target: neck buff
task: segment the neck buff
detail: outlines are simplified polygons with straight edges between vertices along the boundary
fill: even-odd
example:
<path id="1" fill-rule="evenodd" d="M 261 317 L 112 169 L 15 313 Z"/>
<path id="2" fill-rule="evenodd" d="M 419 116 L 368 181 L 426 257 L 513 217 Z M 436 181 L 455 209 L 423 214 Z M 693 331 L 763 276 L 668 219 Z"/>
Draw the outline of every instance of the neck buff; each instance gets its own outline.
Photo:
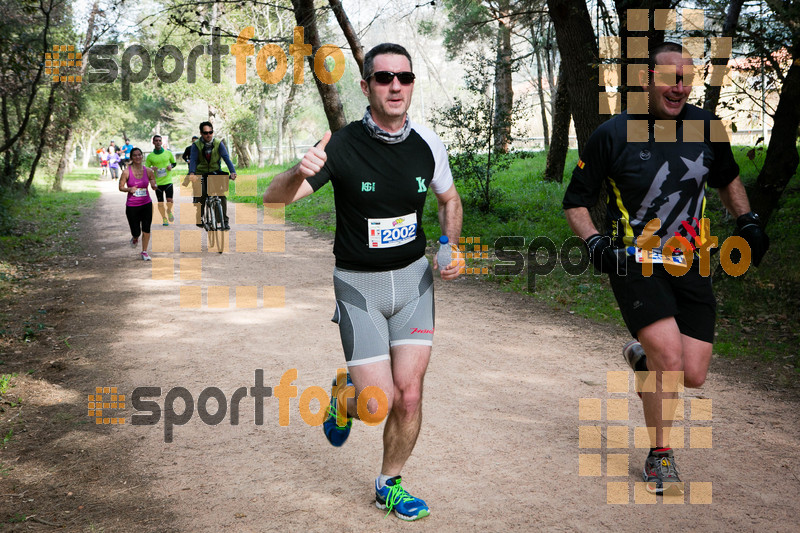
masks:
<path id="1" fill-rule="evenodd" d="M 155 148 L 153 151 L 153 153 L 158 154 L 162 153 L 164 150 L 164 148 L 162 147 L 158 148 Z"/>
<path id="2" fill-rule="evenodd" d="M 403 126 L 397 133 L 390 133 L 385 131 L 378 126 L 372 118 L 369 105 L 362 120 L 362 123 L 371 137 L 388 144 L 395 144 L 404 141 L 410 133 L 410 123 L 407 115 Z"/>

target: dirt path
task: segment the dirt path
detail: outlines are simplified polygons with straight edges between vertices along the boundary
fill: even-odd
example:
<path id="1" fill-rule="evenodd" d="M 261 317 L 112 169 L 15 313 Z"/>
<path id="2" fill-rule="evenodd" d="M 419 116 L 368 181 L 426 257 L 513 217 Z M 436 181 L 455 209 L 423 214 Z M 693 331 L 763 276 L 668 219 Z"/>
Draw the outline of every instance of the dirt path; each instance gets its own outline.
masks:
<path id="1" fill-rule="evenodd" d="M 172 280 L 152 280 L 152 270 L 128 246 L 122 196 L 106 181 L 97 210 L 87 216 L 86 253 L 65 275 L 31 297 L 31 305 L 49 309 L 59 335 L 69 335 L 69 350 L 32 381 L 41 392 L 27 401 L 26 423 L 30 429 L 1 458 L 14 470 L 0 480 L 4 526 L 13 531 L 53 529 L 36 519 L 5 525 L 19 512 L 77 531 L 383 531 L 412 527 L 420 531 L 566 531 L 609 530 L 796 531 L 798 526 L 800 478 L 800 417 L 795 405 L 712 372 L 704 389 L 686 392 L 685 446 L 676 456 L 689 489 L 681 501 L 636 504 L 635 486 L 646 451 L 634 448 L 634 428 L 644 424 L 636 395 L 606 392 L 607 372 L 625 370 L 619 351 L 626 333 L 546 308 L 534 301 L 467 280 L 436 284 L 437 336 L 426 382 L 424 428 L 404 472 L 405 485 L 431 505 L 432 515 L 410 527 L 374 507 L 371 485 L 380 465 L 380 428 L 357 423 L 345 447 L 332 449 L 319 429 L 302 421 L 297 398 L 291 398 L 289 427 L 280 427 L 277 398 L 266 398 L 262 425 L 255 425 L 252 397 L 241 399 L 238 425 L 231 425 L 230 409 L 218 426 L 204 424 L 196 411 L 188 423 L 174 428 L 173 443 L 164 443 L 164 417 L 154 426 L 132 426 L 130 395 L 135 387 L 161 387 L 160 407 L 172 387 L 186 387 L 196 403 L 203 388 L 217 386 L 229 400 L 238 387 L 253 387 L 255 370 L 263 368 L 264 386 L 276 387 L 285 371 L 296 368 L 298 395 L 311 386 L 325 387 L 343 362 L 333 315 L 331 242 L 294 227 L 233 225 L 236 230 L 285 230 L 285 253 L 153 253 L 153 258 L 174 260 Z M 96 386 L 115 386 L 129 398 L 125 411 L 106 411 L 126 418 L 125 426 L 97 426 L 86 415 L 86 399 Z M 205 305 L 209 286 L 260 286 L 256 309 L 220 309 Z M 608 399 L 629 399 L 629 421 L 579 420 L 579 406 L 590 416 L 594 397 L 605 406 Z M 181 308 L 180 288 L 201 287 L 204 302 L 200 309 Z M 201 258 L 202 280 L 180 280 L 181 260 Z M 285 287 L 285 306 L 263 307 L 263 286 Z M 711 399 L 712 420 L 690 420 L 692 400 Z M 579 476 L 580 461 L 588 473 L 599 459 L 603 476 Z M 606 446 L 622 431 L 630 438 L 617 449 Z M 627 504 L 607 504 L 611 498 L 629 489 Z M 608 453 L 613 464 L 627 476 L 608 477 Z M 596 438 L 600 448 L 580 448 L 579 435 L 591 446 Z"/>

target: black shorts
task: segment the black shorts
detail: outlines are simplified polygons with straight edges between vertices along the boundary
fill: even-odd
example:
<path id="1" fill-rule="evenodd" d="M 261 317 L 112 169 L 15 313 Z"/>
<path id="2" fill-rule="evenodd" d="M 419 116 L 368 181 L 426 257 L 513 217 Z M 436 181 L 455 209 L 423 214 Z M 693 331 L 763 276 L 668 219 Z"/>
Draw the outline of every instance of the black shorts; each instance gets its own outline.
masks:
<path id="1" fill-rule="evenodd" d="M 164 202 L 164 197 L 165 193 L 168 200 L 173 200 L 173 184 L 169 183 L 171 184 L 157 186 L 155 193 L 156 193 L 157 201 L 160 203 Z"/>
<path id="2" fill-rule="evenodd" d="M 141 233 L 150 233 L 152 217 L 152 203 L 150 202 L 140 206 L 126 206 L 126 215 L 130 228 L 131 234 L 134 238 L 138 238 Z"/>
<path id="3" fill-rule="evenodd" d="M 624 320 L 631 334 L 636 337 L 639 330 L 663 318 L 674 317 L 681 333 L 705 342 L 713 343 L 716 313 L 716 302 L 712 289 L 711 277 L 702 277 L 699 272 L 699 260 L 695 259 L 690 270 L 682 276 L 673 276 L 660 264 L 653 264 L 653 274 L 648 277 L 642 276 L 642 265 L 632 260 L 628 261 L 627 275 L 619 276 L 614 273 L 610 274 L 610 282 Z"/>

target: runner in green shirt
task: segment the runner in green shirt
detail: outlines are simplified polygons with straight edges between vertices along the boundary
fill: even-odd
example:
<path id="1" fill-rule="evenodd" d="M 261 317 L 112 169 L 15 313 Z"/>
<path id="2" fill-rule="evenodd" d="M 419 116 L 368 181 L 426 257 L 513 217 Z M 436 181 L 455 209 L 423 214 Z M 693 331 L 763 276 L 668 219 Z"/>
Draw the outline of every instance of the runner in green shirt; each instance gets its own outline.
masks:
<path id="1" fill-rule="evenodd" d="M 162 218 L 164 226 L 168 226 L 170 222 L 174 221 L 173 208 L 173 187 L 169 171 L 175 166 L 176 162 L 175 158 L 171 151 L 167 150 L 162 147 L 162 139 L 160 135 L 155 135 L 152 140 L 155 149 L 146 158 L 145 165 L 153 170 L 156 176 L 156 194 L 158 202 L 157 206 Z M 164 197 L 166 195 L 166 211 L 165 213 Z"/>

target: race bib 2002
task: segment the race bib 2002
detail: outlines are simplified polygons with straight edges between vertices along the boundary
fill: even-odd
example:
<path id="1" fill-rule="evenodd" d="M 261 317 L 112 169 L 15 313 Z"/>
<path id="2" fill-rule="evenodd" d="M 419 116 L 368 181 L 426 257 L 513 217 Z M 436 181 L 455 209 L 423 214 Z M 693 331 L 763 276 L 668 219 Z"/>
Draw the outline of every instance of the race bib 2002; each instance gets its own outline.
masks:
<path id="1" fill-rule="evenodd" d="M 414 241 L 417 233 L 417 217 L 415 212 L 410 214 L 397 217 L 376 219 L 368 219 L 368 244 L 370 248 L 389 248 L 403 245 Z"/>

